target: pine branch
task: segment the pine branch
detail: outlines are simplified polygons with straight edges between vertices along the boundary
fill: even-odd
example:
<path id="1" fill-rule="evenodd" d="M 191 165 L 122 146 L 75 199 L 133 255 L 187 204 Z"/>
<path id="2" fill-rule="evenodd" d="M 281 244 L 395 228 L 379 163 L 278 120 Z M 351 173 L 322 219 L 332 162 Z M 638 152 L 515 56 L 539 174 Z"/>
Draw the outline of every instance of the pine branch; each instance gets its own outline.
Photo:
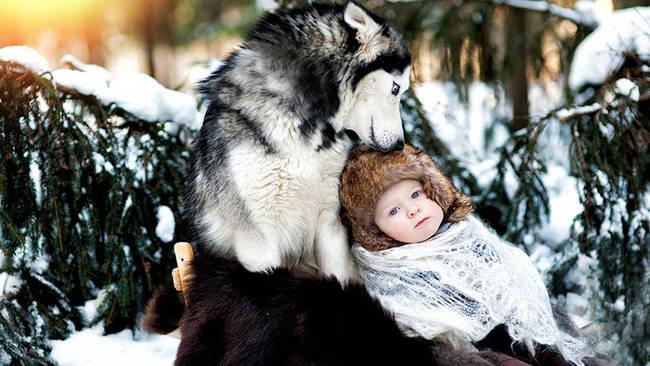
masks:
<path id="1" fill-rule="evenodd" d="M 24 241 L 21 237 L 16 231 L 16 230 L 12 224 L 10 219 L 6 215 L 4 212 L 0 211 L 0 214 L 1 212 L 3 217 L 6 221 L 6 224 L 14 236 L 18 241 L 21 245 L 23 247 L 25 247 Z"/>
<path id="2" fill-rule="evenodd" d="M 640 95 L 637 100 L 627 99 L 620 99 L 604 105 L 599 103 L 583 106 L 579 106 L 568 109 L 560 109 L 553 112 L 559 121 L 564 122 L 580 116 L 593 114 L 599 111 L 617 109 L 631 104 L 635 104 L 649 100 L 650 100 L 650 93 Z"/>

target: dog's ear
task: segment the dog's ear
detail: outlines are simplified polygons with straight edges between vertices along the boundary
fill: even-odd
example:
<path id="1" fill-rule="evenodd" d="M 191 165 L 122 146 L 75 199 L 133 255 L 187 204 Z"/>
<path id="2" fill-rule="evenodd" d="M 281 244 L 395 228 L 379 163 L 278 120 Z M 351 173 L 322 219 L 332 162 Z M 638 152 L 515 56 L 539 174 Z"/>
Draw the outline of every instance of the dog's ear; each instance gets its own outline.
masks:
<path id="1" fill-rule="evenodd" d="M 360 43 L 364 43 L 378 33 L 381 27 L 362 6 L 353 1 L 348 1 L 345 6 L 344 15 L 344 20 L 349 26 L 357 31 L 357 39 Z"/>

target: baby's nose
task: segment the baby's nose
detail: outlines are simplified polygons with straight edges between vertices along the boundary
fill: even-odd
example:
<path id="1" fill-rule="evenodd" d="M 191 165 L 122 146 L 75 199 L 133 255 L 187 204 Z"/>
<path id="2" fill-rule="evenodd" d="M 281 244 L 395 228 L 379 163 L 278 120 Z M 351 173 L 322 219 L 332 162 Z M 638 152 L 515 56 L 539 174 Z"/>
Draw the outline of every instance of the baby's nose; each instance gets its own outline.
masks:
<path id="1" fill-rule="evenodd" d="M 409 217 L 413 217 L 422 210 L 418 207 L 412 207 L 409 211 Z"/>

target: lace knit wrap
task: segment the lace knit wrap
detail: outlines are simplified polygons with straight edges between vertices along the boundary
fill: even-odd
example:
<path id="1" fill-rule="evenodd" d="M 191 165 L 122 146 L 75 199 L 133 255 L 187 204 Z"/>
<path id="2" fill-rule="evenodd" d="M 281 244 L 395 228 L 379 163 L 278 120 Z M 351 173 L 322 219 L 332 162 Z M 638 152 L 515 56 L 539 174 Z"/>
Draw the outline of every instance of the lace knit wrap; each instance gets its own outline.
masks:
<path id="1" fill-rule="evenodd" d="M 450 331 L 465 336 L 471 341 L 478 341 L 485 337 L 496 325 L 505 324 L 511 337 L 516 341 L 522 341 L 530 346 L 532 341 L 557 347 L 566 359 L 578 365 L 583 365 L 580 359 L 585 356 L 585 343 L 559 330 L 554 319 L 547 291 L 535 267 L 524 252 L 506 243 L 471 215 L 467 220 L 453 224 L 449 229 L 424 242 L 378 251 L 370 251 L 355 243 L 353 253 L 360 266 L 361 275 L 370 293 L 380 301 L 385 308 L 394 314 L 399 325 L 407 335 L 419 335 L 428 339 Z"/>

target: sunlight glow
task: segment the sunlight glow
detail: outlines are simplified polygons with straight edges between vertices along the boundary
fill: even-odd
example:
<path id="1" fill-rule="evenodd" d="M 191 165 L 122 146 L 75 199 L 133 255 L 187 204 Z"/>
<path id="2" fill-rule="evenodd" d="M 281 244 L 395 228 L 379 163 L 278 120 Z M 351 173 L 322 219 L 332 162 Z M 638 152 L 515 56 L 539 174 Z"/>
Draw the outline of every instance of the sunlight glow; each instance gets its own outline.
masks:
<path id="1" fill-rule="evenodd" d="M 31 28 L 35 31 L 41 30 L 45 28 L 68 29 L 74 29 L 84 22 L 84 18 L 95 13 L 99 8 L 102 3 L 108 3 L 105 0 L 0 0 L 0 21 L 7 22 L 23 28 Z"/>

